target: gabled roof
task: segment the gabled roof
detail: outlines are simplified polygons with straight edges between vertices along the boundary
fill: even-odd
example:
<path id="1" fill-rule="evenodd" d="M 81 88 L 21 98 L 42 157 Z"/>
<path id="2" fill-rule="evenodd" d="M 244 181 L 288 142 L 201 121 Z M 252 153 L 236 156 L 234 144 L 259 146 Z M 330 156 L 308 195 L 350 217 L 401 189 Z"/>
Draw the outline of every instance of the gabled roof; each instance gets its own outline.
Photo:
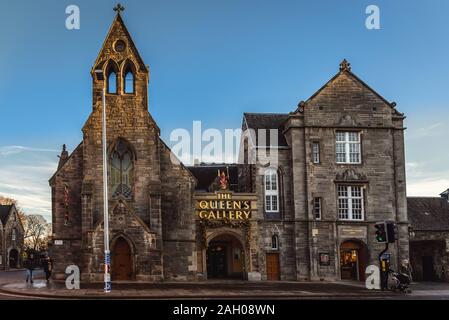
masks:
<path id="1" fill-rule="evenodd" d="M 290 114 L 276 113 L 244 113 L 244 116 L 242 130 L 251 129 L 255 129 L 256 141 L 252 142 L 255 142 L 257 146 L 265 146 L 270 145 L 284 147 L 288 147 L 288 144 L 283 133 L 284 129 L 284 124 L 287 120 Z M 268 131 L 265 132 L 267 141 L 264 143 L 259 143 L 257 130 L 261 129 L 267 130 L 274 129 L 278 130 L 278 140 L 277 144 L 272 144 L 270 140 L 270 132 Z"/>
<path id="2" fill-rule="evenodd" d="M 449 203 L 445 198 L 439 197 L 408 197 L 407 200 L 408 216 L 411 226 L 415 230 L 440 231 L 449 231 Z"/>
<path id="3" fill-rule="evenodd" d="M 129 32 L 120 14 L 121 13 L 117 13 L 113 22 L 104 41 L 101 49 L 94 64 L 93 68 L 95 68 L 102 60 L 102 54 L 105 49 L 107 43 L 113 33 L 114 29 L 121 28 L 125 34 L 125 35 L 129 42 L 131 48 L 140 66 L 141 70 L 146 70 L 145 64 L 139 53 Z M 92 68 L 92 73 L 94 71 Z"/>
<path id="4" fill-rule="evenodd" d="M 340 63 L 340 71 L 335 75 L 318 90 L 310 97 L 309 97 L 305 103 L 306 105 L 318 95 L 327 87 L 333 82 L 340 77 L 345 74 L 351 77 L 371 92 L 386 104 L 392 108 L 396 115 L 400 116 L 404 116 L 404 114 L 399 112 L 395 109 L 396 103 L 390 102 L 373 89 L 351 71 L 350 63 L 345 59 Z"/>
<path id="5" fill-rule="evenodd" d="M 83 142 L 81 142 L 72 152 L 63 163 L 59 166 L 55 172 L 49 180 L 50 185 L 51 184 L 53 179 L 55 178 L 58 173 L 62 170 L 67 163 L 69 163 L 70 160 L 77 151 L 79 148 L 83 146 Z M 64 150 L 63 151 L 64 153 Z"/>
<path id="6" fill-rule="evenodd" d="M 1 221 L 3 225 L 5 225 L 7 221 L 13 206 L 15 206 L 12 204 L 10 205 L 0 205 L 0 221 Z"/>

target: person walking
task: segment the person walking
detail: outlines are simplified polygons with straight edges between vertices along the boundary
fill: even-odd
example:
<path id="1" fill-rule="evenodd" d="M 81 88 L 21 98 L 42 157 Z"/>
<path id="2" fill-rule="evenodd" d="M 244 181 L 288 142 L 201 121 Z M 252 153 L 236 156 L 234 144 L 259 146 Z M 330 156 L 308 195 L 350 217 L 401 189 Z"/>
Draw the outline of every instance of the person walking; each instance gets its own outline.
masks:
<path id="1" fill-rule="evenodd" d="M 27 270 L 26 282 L 27 284 L 29 280 L 31 284 L 34 283 L 33 278 L 33 271 L 35 267 L 34 255 L 32 254 L 30 254 L 28 258 L 25 262 L 25 265 L 24 265 Z"/>
<path id="2" fill-rule="evenodd" d="M 46 254 L 43 261 L 43 267 L 46 277 L 46 281 L 49 282 L 53 268 L 53 262 L 51 258 Z"/>

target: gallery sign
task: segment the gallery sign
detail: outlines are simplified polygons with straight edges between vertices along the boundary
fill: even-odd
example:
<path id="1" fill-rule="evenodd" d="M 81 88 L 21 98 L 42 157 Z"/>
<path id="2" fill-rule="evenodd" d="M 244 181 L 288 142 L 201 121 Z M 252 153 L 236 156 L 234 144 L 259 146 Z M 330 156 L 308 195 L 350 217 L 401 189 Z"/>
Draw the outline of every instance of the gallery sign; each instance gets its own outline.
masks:
<path id="1" fill-rule="evenodd" d="M 256 198 L 251 194 L 235 194 L 231 192 L 219 192 L 212 194 L 204 194 L 198 193 L 195 195 L 196 201 L 195 208 L 196 214 L 199 219 L 212 220 L 249 220 L 252 216 L 252 211 L 256 209 L 255 206 Z"/>

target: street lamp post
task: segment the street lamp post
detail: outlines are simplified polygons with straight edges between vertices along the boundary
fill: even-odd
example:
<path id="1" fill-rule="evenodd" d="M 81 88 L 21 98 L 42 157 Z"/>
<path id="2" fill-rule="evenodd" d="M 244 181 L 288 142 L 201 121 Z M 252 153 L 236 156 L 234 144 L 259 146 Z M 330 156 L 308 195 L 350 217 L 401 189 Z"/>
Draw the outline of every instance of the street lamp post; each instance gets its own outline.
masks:
<path id="1" fill-rule="evenodd" d="M 106 90 L 107 89 L 103 88 L 103 97 L 102 120 L 102 138 L 103 160 L 103 190 L 104 224 L 104 253 L 105 257 L 104 274 L 104 292 L 107 293 L 111 292 L 111 282 L 110 269 L 111 261 L 110 257 L 109 240 L 109 224 L 108 201 L 108 185 L 107 162 L 107 151 L 106 128 Z"/>

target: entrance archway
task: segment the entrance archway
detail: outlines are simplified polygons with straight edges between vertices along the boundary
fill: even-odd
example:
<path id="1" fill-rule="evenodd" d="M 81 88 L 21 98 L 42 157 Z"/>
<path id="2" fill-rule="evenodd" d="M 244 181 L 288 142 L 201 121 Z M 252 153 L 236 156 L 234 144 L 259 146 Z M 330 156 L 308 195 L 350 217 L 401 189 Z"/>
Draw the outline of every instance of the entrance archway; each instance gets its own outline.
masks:
<path id="1" fill-rule="evenodd" d="M 19 254 L 17 249 L 11 249 L 9 253 L 9 268 L 10 268 L 14 269 L 18 267 Z"/>
<path id="2" fill-rule="evenodd" d="M 207 279 L 244 279 L 245 267 L 245 253 L 241 241 L 231 234 L 222 234 L 210 239 L 206 253 L 207 275 Z"/>
<path id="3" fill-rule="evenodd" d="M 366 245 L 362 241 L 356 240 L 350 240 L 342 243 L 340 247 L 340 271 L 342 280 L 348 280 L 365 281 L 365 270 L 367 265 L 368 257 L 368 250 Z"/>
<path id="4" fill-rule="evenodd" d="M 133 276 L 133 266 L 132 251 L 130 246 L 126 240 L 122 237 L 119 237 L 115 242 L 112 251 L 112 263 L 111 267 L 112 275 L 112 280 L 132 280 Z"/>

